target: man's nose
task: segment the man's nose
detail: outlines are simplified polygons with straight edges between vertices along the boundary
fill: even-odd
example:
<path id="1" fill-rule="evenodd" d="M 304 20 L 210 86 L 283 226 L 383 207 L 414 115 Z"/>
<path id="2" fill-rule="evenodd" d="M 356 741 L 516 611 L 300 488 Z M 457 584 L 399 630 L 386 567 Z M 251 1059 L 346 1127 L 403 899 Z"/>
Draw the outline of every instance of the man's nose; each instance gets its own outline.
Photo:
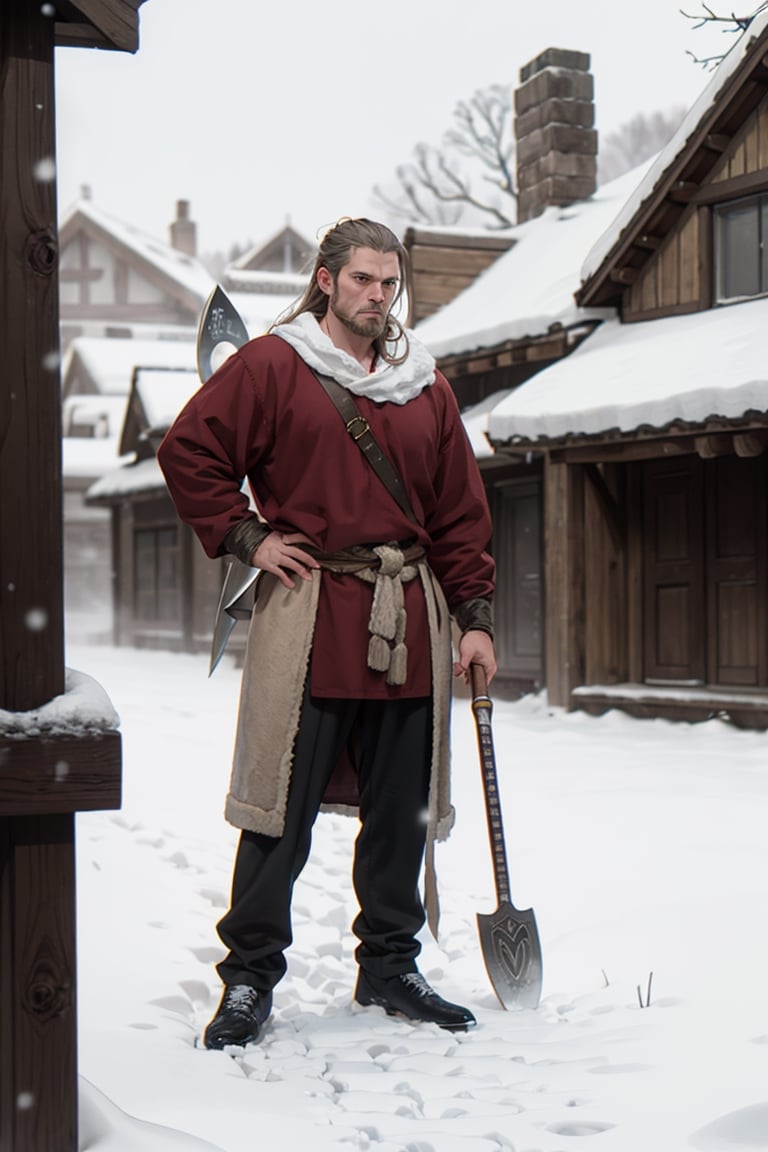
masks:
<path id="1" fill-rule="evenodd" d="M 381 283 L 372 283 L 370 290 L 370 299 L 377 302 L 383 302 L 386 298 L 383 286 Z"/>

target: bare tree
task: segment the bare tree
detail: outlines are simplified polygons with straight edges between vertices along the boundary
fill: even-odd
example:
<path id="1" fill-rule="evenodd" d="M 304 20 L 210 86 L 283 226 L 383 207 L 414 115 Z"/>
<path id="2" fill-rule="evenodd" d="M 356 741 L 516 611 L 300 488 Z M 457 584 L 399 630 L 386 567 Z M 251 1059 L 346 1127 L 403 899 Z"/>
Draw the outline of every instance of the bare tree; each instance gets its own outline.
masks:
<path id="1" fill-rule="evenodd" d="M 640 113 L 624 124 L 601 139 L 598 157 L 598 177 L 601 185 L 622 175 L 658 152 L 667 144 L 682 121 L 686 110 L 683 106 L 677 106 L 665 112 Z"/>
<path id="2" fill-rule="evenodd" d="M 512 86 L 493 85 L 475 92 L 469 100 L 461 101 L 453 111 L 453 125 L 445 132 L 439 147 L 420 143 L 415 147 L 413 158 L 396 169 L 397 186 L 392 191 L 377 184 L 373 191 L 375 198 L 393 214 L 412 223 L 447 225 L 470 222 L 480 223 L 489 228 L 506 227 L 514 223 L 516 199 L 514 180 L 514 146 Z"/>
<path id="3" fill-rule="evenodd" d="M 437 146 L 422 142 L 416 145 L 411 159 L 397 167 L 393 182 L 373 187 L 373 196 L 390 216 L 416 224 L 482 226 L 491 229 L 511 226 L 516 220 L 515 149 L 513 106 L 513 85 L 493 85 L 476 91 L 469 100 L 461 101 L 453 111 L 452 123 Z M 598 164 L 600 183 L 614 179 L 659 151 L 668 142 L 684 116 L 684 108 L 674 108 L 665 112 L 641 113 L 601 141 Z M 719 24 L 724 32 L 741 35 L 756 16 L 768 8 L 768 0 L 754 6 L 743 15 L 722 15 L 701 0 L 701 13 L 680 12 L 697 28 Z M 724 57 L 724 53 L 703 58 L 689 52 L 695 63 L 712 68 Z"/>
<path id="4" fill-rule="evenodd" d="M 738 15 L 731 11 L 726 15 L 719 14 L 712 8 L 701 0 L 701 13 L 689 13 L 681 9 L 681 14 L 693 22 L 694 30 L 717 24 L 722 26 L 721 30 L 725 33 L 731 35 L 741 35 L 749 26 L 756 16 L 768 8 L 768 2 L 764 2 L 757 5 L 743 15 Z M 701 57 L 691 51 L 687 52 L 692 58 L 694 62 L 705 68 L 714 69 L 728 51 L 727 47 L 723 52 Z"/>

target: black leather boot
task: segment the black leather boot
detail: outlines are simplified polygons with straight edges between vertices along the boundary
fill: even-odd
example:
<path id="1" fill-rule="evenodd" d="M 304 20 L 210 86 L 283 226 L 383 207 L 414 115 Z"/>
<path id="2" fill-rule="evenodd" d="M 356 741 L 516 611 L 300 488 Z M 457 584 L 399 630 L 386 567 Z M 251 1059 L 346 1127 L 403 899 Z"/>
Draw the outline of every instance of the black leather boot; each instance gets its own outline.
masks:
<path id="1" fill-rule="evenodd" d="M 260 991 L 248 985 L 237 984 L 225 987 L 217 1012 L 205 1030 L 203 1037 L 203 1044 L 206 1048 L 219 1050 L 229 1046 L 244 1046 L 257 1040 L 263 1025 L 269 1016 L 272 1006 L 272 993 Z"/>
<path id="2" fill-rule="evenodd" d="M 373 1005 L 382 1006 L 389 1015 L 402 1015 L 414 1021 L 433 1023 L 449 1031 L 464 1031 L 476 1024 L 476 1019 L 468 1009 L 446 1001 L 435 992 L 421 974 L 414 972 L 402 973 L 386 979 L 374 976 L 360 969 L 354 997 L 357 1003 L 367 1006 Z"/>

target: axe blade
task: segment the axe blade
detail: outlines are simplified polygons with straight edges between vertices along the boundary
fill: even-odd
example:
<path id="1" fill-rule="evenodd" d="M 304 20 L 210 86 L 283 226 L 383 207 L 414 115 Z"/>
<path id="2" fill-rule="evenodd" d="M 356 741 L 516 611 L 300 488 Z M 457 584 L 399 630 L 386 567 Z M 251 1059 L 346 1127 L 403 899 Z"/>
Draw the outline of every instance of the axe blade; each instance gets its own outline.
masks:
<path id="1" fill-rule="evenodd" d="M 225 360 L 227 355 L 243 346 L 250 338 L 244 321 L 222 288 L 218 284 L 210 294 L 200 318 L 197 340 L 197 363 L 199 379 L 204 383 L 216 368 Z"/>

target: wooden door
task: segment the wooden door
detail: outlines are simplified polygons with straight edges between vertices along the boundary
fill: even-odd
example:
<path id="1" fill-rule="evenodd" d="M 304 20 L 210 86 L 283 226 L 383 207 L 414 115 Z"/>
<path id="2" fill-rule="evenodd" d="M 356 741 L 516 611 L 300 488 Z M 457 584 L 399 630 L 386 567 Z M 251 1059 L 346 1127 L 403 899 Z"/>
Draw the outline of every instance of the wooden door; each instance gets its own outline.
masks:
<path id="1" fill-rule="evenodd" d="M 645 467 L 644 517 L 645 521 L 644 595 L 644 671 L 646 681 L 703 683 L 706 675 L 703 521 L 704 493 L 703 463 L 697 456 L 651 461 Z"/>
<path id="2" fill-rule="evenodd" d="M 497 589 L 494 608 L 497 653 L 500 669 L 513 676 L 538 680 L 542 672 L 542 570 L 541 547 L 541 485 L 539 479 L 529 478 L 501 483 L 492 489 L 492 505 L 494 526 L 493 549 L 497 567 Z"/>
<path id="3" fill-rule="evenodd" d="M 708 462 L 705 469 L 707 506 L 706 529 L 707 625 L 708 640 L 707 673 L 710 683 L 726 686 L 759 686 L 768 683 L 766 663 L 766 524 L 765 463 L 762 457 L 742 459 L 736 456 L 724 456 Z"/>
<path id="4" fill-rule="evenodd" d="M 693 456 L 671 461 L 654 461 L 645 466 L 644 481 L 645 549 L 644 570 L 644 678 L 650 682 L 708 683 L 720 687 L 768 686 L 768 596 L 766 462 L 762 457 L 749 458 L 727 455 L 705 461 Z"/>

